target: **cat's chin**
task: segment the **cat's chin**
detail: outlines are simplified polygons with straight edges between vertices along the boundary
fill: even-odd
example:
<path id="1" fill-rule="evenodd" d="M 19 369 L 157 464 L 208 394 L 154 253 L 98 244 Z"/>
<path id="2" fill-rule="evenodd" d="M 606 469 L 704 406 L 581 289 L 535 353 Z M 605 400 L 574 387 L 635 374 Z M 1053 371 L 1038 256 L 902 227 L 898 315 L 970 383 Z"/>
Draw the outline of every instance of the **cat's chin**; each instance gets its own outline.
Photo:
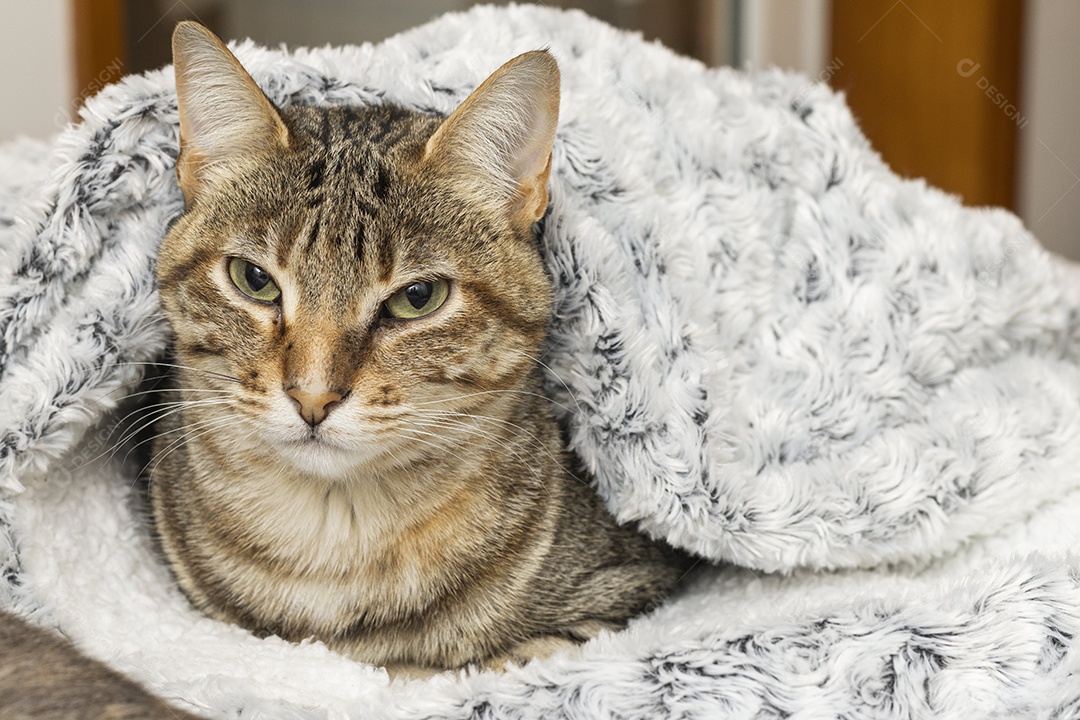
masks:
<path id="1" fill-rule="evenodd" d="M 358 448 L 343 447 L 339 444 L 324 438 L 310 437 L 273 443 L 274 450 L 289 466 L 302 473 L 317 476 L 327 480 L 346 479 L 355 475 L 357 470 L 371 464 L 378 454 Z"/>

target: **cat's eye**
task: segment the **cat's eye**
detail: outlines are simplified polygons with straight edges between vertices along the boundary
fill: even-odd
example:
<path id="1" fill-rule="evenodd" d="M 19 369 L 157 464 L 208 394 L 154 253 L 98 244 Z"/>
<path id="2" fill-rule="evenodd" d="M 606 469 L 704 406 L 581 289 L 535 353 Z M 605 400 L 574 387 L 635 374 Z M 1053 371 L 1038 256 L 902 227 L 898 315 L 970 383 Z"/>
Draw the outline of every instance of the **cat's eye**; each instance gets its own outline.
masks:
<path id="1" fill-rule="evenodd" d="M 416 319 L 430 314 L 443 305 L 449 294 L 449 282 L 441 279 L 429 281 L 416 281 L 398 290 L 385 302 L 384 311 L 386 315 L 400 319 Z"/>
<path id="2" fill-rule="evenodd" d="M 242 293 L 255 300 L 271 303 L 275 302 L 281 297 L 281 292 L 269 273 L 260 267 L 241 258 L 233 258 L 229 260 L 228 269 L 231 280 Z"/>

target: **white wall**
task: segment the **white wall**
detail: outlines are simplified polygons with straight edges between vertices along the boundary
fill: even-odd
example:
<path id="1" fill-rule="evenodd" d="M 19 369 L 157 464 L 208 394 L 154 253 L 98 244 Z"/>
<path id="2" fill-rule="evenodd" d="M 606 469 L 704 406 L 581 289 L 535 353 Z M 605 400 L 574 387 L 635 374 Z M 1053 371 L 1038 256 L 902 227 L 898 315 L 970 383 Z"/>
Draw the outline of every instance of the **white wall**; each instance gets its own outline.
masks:
<path id="1" fill-rule="evenodd" d="M 72 55 L 71 24 L 68 12 L 69 0 L 0 0 L 0 124 L 0 143 L 22 134 L 43 139 L 56 133 L 63 125 L 68 114 L 75 114 L 71 104 L 74 88 L 74 63 Z"/>
<path id="2" fill-rule="evenodd" d="M 1027 122 L 1018 132 L 1018 210 L 1024 221 L 1043 245 L 1056 252 L 1080 259 L 1080 3 L 1075 0 L 1028 0 L 1024 46 L 1025 61 L 1021 83 L 1023 95 L 1019 113 Z"/>

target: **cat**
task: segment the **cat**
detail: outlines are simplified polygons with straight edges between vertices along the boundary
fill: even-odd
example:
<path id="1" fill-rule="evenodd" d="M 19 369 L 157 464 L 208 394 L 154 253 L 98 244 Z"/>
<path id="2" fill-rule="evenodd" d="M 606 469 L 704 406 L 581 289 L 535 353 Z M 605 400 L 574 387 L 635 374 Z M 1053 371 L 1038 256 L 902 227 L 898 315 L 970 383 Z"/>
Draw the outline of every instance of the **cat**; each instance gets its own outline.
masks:
<path id="1" fill-rule="evenodd" d="M 97 661 L 80 654 L 65 640 L 25 621 L 12 613 L 0 611 L 0 720 L 86 720 L 93 717 L 102 720 L 195 720 L 195 716 L 176 709 L 149 694 L 139 685 Z"/>
<path id="2" fill-rule="evenodd" d="M 547 51 L 526 52 L 498 69 L 446 119 L 386 105 L 276 108 L 222 42 L 198 23 L 182 22 L 172 37 L 181 130 L 177 174 L 186 209 L 161 243 L 156 273 L 178 365 L 173 381 L 185 405 L 160 428 L 149 484 L 154 526 L 177 583 L 193 604 L 213 617 L 293 641 L 315 638 L 347 656 L 379 665 L 443 669 L 522 662 L 618 627 L 666 597 L 690 565 L 689 557 L 616 522 L 578 472 L 544 396 L 540 361 L 553 294 L 534 232 L 548 206 L 547 186 L 559 108 L 559 66 Z"/>

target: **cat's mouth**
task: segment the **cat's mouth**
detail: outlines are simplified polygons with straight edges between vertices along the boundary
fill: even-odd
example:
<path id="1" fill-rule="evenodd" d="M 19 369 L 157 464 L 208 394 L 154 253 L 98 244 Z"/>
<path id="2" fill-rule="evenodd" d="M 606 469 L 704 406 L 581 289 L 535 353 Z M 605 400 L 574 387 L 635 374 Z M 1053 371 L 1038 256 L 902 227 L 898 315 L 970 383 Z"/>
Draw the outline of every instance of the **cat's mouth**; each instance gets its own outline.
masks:
<path id="1" fill-rule="evenodd" d="M 313 429 L 304 435 L 286 442 L 286 446 L 291 450 L 298 452 L 321 452 L 338 453 L 348 452 L 349 449 L 343 446 L 339 443 L 327 437 L 324 433 L 319 433 L 317 430 Z"/>
<path id="2" fill-rule="evenodd" d="M 328 478 L 349 474 L 358 467 L 369 463 L 379 454 L 354 444 L 346 445 L 322 432 L 313 429 L 304 435 L 272 444 L 278 455 L 290 465 L 298 470 Z"/>

